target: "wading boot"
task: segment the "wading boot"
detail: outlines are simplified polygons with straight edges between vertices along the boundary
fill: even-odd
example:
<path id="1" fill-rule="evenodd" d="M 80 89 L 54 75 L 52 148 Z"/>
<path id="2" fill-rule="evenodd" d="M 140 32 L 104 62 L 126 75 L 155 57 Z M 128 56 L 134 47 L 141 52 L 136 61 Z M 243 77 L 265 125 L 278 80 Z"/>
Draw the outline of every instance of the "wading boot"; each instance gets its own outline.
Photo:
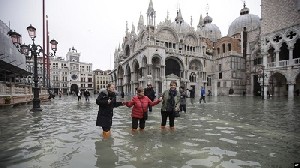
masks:
<path id="1" fill-rule="evenodd" d="M 108 139 L 110 136 L 110 131 L 105 132 L 107 131 L 103 131 L 103 137 L 104 139 Z"/>

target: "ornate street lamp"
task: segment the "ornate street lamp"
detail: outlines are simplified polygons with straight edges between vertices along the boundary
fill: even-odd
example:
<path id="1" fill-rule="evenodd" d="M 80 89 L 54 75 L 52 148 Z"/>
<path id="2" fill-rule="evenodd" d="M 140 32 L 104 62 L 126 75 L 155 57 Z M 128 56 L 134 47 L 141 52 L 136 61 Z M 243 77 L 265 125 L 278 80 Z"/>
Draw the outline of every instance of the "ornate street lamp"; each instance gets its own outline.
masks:
<path id="1" fill-rule="evenodd" d="M 268 75 L 264 72 L 265 66 L 264 65 L 260 65 L 261 69 L 259 70 L 260 72 L 258 75 L 259 79 L 258 77 L 259 80 L 259 82 L 262 77 L 262 82 L 261 87 L 262 85 L 261 90 L 261 96 L 263 100 L 264 98 L 264 90 L 265 82 L 265 78 L 268 78 Z"/>
<path id="2" fill-rule="evenodd" d="M 21 54 L 25 55 L 25 56 L 27 60 L 31 60 L 32 56 L 34 59 L 34 71 L 33 76 L 34 80 L 33 95 L 33 109 L 32 107 L 31 111 L 42 111 L 40 104 L 39 92 L 38 81 L 39 83 L 37 68 L 37 57 L 43 50 L 41 46 L 40 45 L 36 45 L 34 41 L 35 41 L 36 35 L 36 28 L 31 25 L 27 27 L 27 29 L 28 33 L 33 43 L 30 45 L 24 45 L 26 44 L 21 45 L 21 35 L 15 32 L 11 31 L 8 32 L 8 34 L 11 38 L 13 43 Z M 56 44 L 57 46 L 57 41 Z"/>
<path id="3" fill-rule="evenodd" d="M 57 46 L 58 42 L 56 40 L 52 39 L 50 42 L 51 46 L 51 48 L 54 52 L 54 56 L 57 50 Z"/>
<path id="4" fill-rule="evenodd" d="M 21 35 L 18 33 L 14 31 L 10 30 L 7 34 L 11 37 L 13 45 L 14 44 L 18 49 L 21 44 Z"/>

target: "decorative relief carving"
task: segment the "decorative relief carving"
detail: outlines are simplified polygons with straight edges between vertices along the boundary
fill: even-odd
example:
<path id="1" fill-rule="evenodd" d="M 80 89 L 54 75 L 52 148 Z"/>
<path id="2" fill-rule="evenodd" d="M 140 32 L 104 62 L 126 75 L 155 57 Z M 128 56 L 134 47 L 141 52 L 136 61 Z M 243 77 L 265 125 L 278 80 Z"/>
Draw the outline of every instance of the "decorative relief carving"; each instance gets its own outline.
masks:
<path id="1" fill-rule="evenodd" d="M 188 45 L 192 46 L 196 46 L 197 42 L 196 44 L 196 39 L 192 36 L 187 36 L 185 40 L 185 44 Z"/>
<path id="2" fill-rule="evenodd" d="M 173 33 L 168 30 L 161 30 L 157 35 L 157 36 L 160 40 L 165 41 L 176 42 L 176 38 L 174 37 Z"/>

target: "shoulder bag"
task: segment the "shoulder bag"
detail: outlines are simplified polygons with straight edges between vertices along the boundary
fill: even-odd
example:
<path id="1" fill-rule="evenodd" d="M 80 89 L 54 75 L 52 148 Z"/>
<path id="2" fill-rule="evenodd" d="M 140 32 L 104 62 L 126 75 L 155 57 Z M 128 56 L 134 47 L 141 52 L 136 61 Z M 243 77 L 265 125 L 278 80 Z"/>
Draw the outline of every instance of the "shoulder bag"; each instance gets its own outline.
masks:
<path id="1" fill-rule="evenodd" d="M 148 119 L 148 109 L 145 113 L 144 111 L 141 99 L 138 100 L 140 100 L 143 113 L 143 119 L 146 120 Z"/>

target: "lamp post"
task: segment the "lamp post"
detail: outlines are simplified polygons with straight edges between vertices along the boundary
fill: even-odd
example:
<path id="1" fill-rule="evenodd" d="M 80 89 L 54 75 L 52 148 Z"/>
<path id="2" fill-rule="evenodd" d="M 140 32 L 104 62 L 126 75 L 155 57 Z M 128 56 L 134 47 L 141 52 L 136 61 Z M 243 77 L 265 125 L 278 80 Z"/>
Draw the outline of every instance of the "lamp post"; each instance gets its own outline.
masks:
<path id="1" fill-rule="evenodd" d="M 58 42 L 56 40 L 52 39 L 50 42 L 51 46 L 51 50 L 55 53 L 54 54 L 50 53 L 49 55 L 47 52 L 47 87 L 50 88 L 51 88 L 50 79 L 50 68 L 49 64 L 50 65 L 49 61 L 50 61 L 49 57 L 51 57 L 55 56 L 57 50 L 57 46 Z"/>
<path id="2" fill-rule="evenodd" d="M 267 73 L 266 75 L 264 71 L 265 66 L 263 65 L 261 65 L 262 71 L 261 75 L 260 73 L 259 76 L 259 81 L 261 77 L 262 79 L 262 84 L 261 87 L 262 85 L 261 93 L 262 91 L 261 96 L 263 100 L 264 98 L 264 92 L 265 80 L 264 79 L 268 77 Z"/>
<path id="3" fill-rule="evenodd" d="M 41 107 L 40 106 L 39 90 L 38 84 L 39 78 L 38 80 L 37 63 L 37 57 L 42 51 L 43 53 L 43 49 L 40 45 L 36 45 L 34 41 L 35 41 L 36 35 L 36 28 L 31 25 L 27 27 L 27 29 L 28 33 L 32 41 L 32 44 L 30 45 L 21 44 L 21 36 L 19 33 L 11 31 L 11 29 L 8 33 L 8 34 L 11 38 L 13 43 L 21 54 L 24 54 L 27 60 L 31 60 L 33 56 L 34 60 L 34 72 L 33 74 L 34 78 L 33 97 L 33 109 L 32 107 L 31 111 L 42 111 Z M 54 47 L 57 47 L 57 41 L 55 46 L 54 44 Z M 53 49 L 56 51 L 57 48 Z"/>

